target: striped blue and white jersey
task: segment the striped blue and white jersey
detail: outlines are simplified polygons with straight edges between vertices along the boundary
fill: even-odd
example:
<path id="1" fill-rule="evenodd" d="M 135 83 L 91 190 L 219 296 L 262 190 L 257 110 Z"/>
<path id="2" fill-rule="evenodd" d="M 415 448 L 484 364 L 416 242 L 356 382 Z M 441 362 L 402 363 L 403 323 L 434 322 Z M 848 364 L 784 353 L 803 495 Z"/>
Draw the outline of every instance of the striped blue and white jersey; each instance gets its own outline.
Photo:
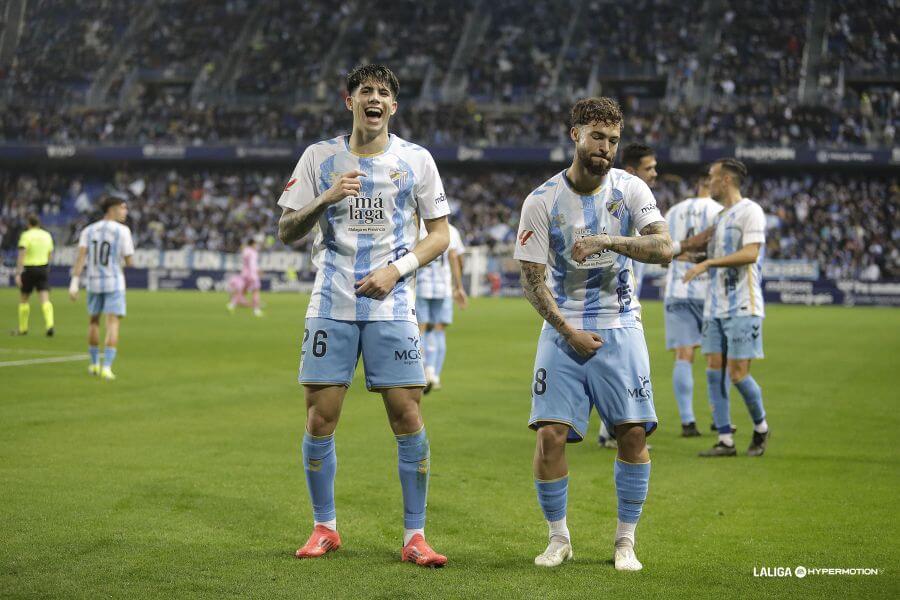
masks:
<path id="1" fill-rule="evenodd" d="M 714 222 L 715 217 L 722 209 L 722 205 L 708 197 L 686 199 L 674 205 L 666 214 L 666 219 L 672 240 L 682 241 L 709 228 Z M 709 275 L 705 273 L 686 284 L 683 280 L 684 275 L 694 264 L 685 261 L 673 260 L 667 270 L 665 282 L 664 300 L 681 300 L 685 299 L 705 301 L 709 279 Z"/>
<path id="2" fill-rule="evenodd" d="M 85 227 L 80 234 L 78 246 L 87 249 L 86 260 L 86 290 L 92 293 L 104 293 L 124 291 L 126 287 L 122 264 L 124 258 L 134 254 L 134 245 L 130 230 L 126 225 L 112 220 L 102 219 Z"/>
<path id="3" fill-rule="evenodd" d="M 344 173 L 357 169 L 366 175 L 360 178 L 361 190 L 358 196 L 348 197 L 326 209 L 319 220 L 312 250 L 312 262 L 318 270 L 306 316 L 352 321 L 402 320 L 415 322 L 415 274 L 403 278 L 383 301 L 355 295 L 354 283 L 373 271 L 387 265 L 412 250 L 418 240 L 419 218 L 437 219 L 450 213 L 443 186 L 434 160 L 426 149 L 391 134 L 386 150 L 374 155 L 357 155 L 349 149 L 349 136 L 341 136 L 309 146 L 302 155 L 278 202 L 280 206 L 296 210 L 302 209 L 327 190 Z"/>
<path id="4" fill-rule="evenodd" d="M 738 267 L 726 267 L 710 268 L 710 282 L 704 308 L 704 319 L 744 316 L 764 316 L 761 270 L 765 249 L 765 235 L 766 219 L 762 208 L 754 201 L 746 198 L 717 214 L 713 236 L 708 245 L 708 257 L 717 258 L 737 252 L 746 244 L 760 243 L 759 256 L 755 263 Z"/>
<path id="5" fill-rule="evenodd" d="M 428 264 L 420 268 L 417 274 L 417 295 L 427 299 L 440 299 L 452 297 L 453 290 L 450 260 L 450 250 L 460 254 L 464 253 L 465 249 L 458 230 L 452 225 L 449 225 L 450 239 L 448 249 Z M 423 222 L 420 230 L 422 239 L 426 234 Z"/>
<path id="6" fill-rule="evenodd" d="M 580 238 L 602 234 L 629 236 L 652 223 L 663 221 L 652 192 L 642 180 L 619 169 L 611 169 L 598 189 L 588 195 L 582 195 L 573 190 L 564 171 L 551 178 L 527 197 L 523 206 L 514 256 L 518 260 L 547 264 L 547 283 L 564 317 L 572 327 L 588 330 L 629 327 L 640 327 L 640 304 L 634 294 L 635 286 L 631 259 L 610 250 L 591 256 L 582 265 L 573 261 L 571 254 L 574 243 Z"/>

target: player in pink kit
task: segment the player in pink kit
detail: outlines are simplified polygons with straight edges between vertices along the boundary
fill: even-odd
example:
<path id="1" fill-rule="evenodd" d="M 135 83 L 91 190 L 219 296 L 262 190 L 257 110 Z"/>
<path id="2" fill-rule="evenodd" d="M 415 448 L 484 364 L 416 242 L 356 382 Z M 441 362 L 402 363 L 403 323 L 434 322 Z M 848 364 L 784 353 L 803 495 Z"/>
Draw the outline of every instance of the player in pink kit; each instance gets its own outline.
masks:
<path id="1" fill-rule="evenodd" d="M 231 294 L 231 298 L 226 308 L 233 314 L 236 306 L 251 306 L 251 302 L 246 301 L 246 293 L 252 291 L 252 305 L 255 316 L 259 317 L 263 316 L 260 306 L 260 281 L 258 263 L 258 253 L 255 240 L 249 239 L 242 251 L 242 269 L 241 273 L 230 278 L 228 284 L 228 289 Z"/>

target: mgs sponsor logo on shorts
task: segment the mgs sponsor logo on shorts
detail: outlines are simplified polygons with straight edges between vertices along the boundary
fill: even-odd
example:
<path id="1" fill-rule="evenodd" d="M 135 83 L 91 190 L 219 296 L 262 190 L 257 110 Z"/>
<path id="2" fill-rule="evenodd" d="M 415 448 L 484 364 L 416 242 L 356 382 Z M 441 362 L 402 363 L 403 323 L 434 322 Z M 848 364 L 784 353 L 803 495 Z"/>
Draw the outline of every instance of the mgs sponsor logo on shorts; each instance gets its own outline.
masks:
<path id="1" fill-rule="evenodd" d="M 419 345 L 419 337 L 406 337 L 409 343 L 407 348 L 394 350 L 394 361 L 400 361 L 407 365 L 411 365 L 421 361 L 422 355 Z"/>
<path id="2" fill-rule="evenodd" d="M 652 398 L 652 389 L 649 376 L 639 376 L 640 387 L 638 387 L 627 389 L 627 394 L 630 399 L 635 399 L 639 402 L 646 402 Z"/>
<path id="3" fill-rule="evenodd" d="M 387 231 L 387 220 L 385 214 L 384 201 L 379 192 L 374 198 L 361 196 L 348 197 L 349 220 L 348 231 L 356 233 L 382 233 Z"/>

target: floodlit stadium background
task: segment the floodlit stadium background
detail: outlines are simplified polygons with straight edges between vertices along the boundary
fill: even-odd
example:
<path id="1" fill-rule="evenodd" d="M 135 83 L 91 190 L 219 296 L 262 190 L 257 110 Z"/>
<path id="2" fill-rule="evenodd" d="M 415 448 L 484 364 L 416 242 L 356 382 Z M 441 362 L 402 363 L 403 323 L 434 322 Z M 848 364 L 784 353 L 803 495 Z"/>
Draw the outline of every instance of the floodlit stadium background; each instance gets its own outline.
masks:
<path id="1" fill-rule="evenodd" d="M 897 317 L 893 309 L 787 307 L 778 305 L 900 305 L 900 197 L 896 133 L 900 112 L 900 48 L 897 3 L 887 0 L 787 1 L 399 0 L 374 5 L 359 1 L 7 0 L 0 9 L 0 323 L 13 327 L 15 246 L 29 212 L 37 213 L 57 240 L 50 283 L 64 289 L 74 257 L 73 244 L 106 193 L 127 198 L 136 246 L 117 388 L 97 388 L 75 361 L 0 368 L 0 529 L 10 533 L 0 550 L 0 596 L 275 595 L 328 589 L 336 595 L 398 597 L 433 594 L 451 597 L 551 597 L 616 589 L 600 524 L 613 515 L 609 457 L 587 443 L 573 451 L 574 513 L 582 511 L 577 567 L 540 578 L 528 566 L 545 535 L 527 472 L 533 438 L 524 427 L 537 318 L 520 296 L 517 266 L 509 257 L 524 196 L 572 158 L 565 117 L 574 100 L 585 95 L 612 95 L 626 112 L 622 144 L 641 140 L 656 149 L 660 176 L 654 192 L 662 210 L 693 194 L 696 172 L 713 159 L 736 155 L 752 172 L 744 194 L 760 202 L 769 217 L 766 254 L 767 358 L 757 367 L 774 418 L 772 447 L 761 465 L 697 466 L 694 446 L 662 428 L 653 439 L 655 470 L 640 543 L 647 571 L 633 593 L 804 593 L 797 580 L 753 578 L 759 567 L 875 567 L 889 572 L 873 577 L 806 577 L 805 592 L 820 596 L 897 594 L 897 547 L 896 375 Z M 300 566 L 285 559 L 306 534 L 308 514 L 298 463 L 303 401 L 293 379 L 305 300 L 313 275 L 305 242 L 289 249 L 276 240 L 277 198 L 306 144 L 350 131 L 350 113 L 343 108 L 343 75 L 361 62 L 382 62 L 397 72 L 402 89 L 392 131 L 429 149 L 438 162 L 456 223 L 468 247 L 465 284 L 475 296 L 513 296 L 476 300 L 450 332 L 446 389 L 425 406 L 435 457 L 429 528 L 459 568 L 443 580 L 408 572 L 393 563 L 397 495 L 388 434 L 377 401 L 357 389 L 350 396 L 341 432 L 338 504 L 358 549 L 323 565 Z M 267 321 L 227 320 L 222 292 L 242 239 L 260 238 Z M 0 363 L 83 353 L 84 306 L 67 306 L 56 291 L 58 338 L 0 342 Z M 660 417 L 677 426 L 661 334 L 660 269 L 648 269 L 643 295 Z"/>

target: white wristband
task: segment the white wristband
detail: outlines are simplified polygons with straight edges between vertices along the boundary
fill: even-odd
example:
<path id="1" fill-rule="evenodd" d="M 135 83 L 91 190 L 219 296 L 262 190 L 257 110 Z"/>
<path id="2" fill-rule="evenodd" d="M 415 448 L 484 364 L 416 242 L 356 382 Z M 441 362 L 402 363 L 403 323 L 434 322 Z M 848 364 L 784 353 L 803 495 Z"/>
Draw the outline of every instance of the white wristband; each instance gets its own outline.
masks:
<path id="1" fill-rule="evenodd" d="M 413 272 L 419 267 L 419 261 L 416 255 L 412 252 L 408 252 L 399 259 L 392 263 L 398 270 L 402 278 Z"/>
<path id="2" fill-rule="evenodd" d="M 672 245 L 673 256 L 677 256 L 677 255 L 681 254 L 681 242 L 677 241 L 674 241 Z"/>
<path id="3" fill-rule="evenodd" d="M 79 276 L 72 276 L 69 288 L 70 293 L 74 294 L 78 292 L 79 288 L 80 282 Z"/>

